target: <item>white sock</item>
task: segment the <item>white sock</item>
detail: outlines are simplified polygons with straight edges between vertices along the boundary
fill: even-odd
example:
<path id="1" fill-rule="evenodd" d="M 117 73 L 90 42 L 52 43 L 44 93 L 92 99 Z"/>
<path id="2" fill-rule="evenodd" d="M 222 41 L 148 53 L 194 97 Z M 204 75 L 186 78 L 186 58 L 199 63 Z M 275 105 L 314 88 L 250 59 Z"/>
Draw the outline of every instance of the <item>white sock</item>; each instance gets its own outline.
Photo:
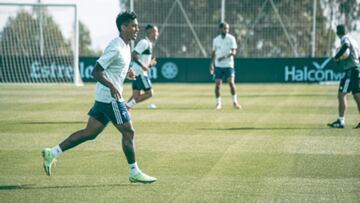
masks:
<path id="1" fill-rule="evenodd" d="M 237 95 L 235 94 L 236 95 L 232 95 L 232 99 L 233 103 L 237 103 Z"/>
<path id="2" fill-rule="evenodd" d="M 58 144 L 57 146 L 56 146 L 51 149 L 51 153 L 52 153 L 54 157 L 55 155 L 55 157 L 61 154 L 62 152 L 62 150 Z"/>
<path id="3" fill-rule="evenodd" d="M 345 117 L 338 117 L 338 119 L 343 126 L 345 123 Z"/>
<path id="4" fill-rule="evenodd" d="M 130 175 L 135 175 L 139 173 L 140 171 L 140 169 L 138 167 L 137 162 L 136 162 L 132 164 L 129 164 L 129 169 Z"/>
<path id="5" fill-rule="evenodd" d="M 221 97 L 217 97 L 216 100 L 216 104 L 221 104 Z"/>
<path id="6" fill-rule="evenodd" d="M 131 108 L 136 104 L 136 103 L 135 99 L 131 99 L 129 102 L 128 101 L 126 105 Z"/>

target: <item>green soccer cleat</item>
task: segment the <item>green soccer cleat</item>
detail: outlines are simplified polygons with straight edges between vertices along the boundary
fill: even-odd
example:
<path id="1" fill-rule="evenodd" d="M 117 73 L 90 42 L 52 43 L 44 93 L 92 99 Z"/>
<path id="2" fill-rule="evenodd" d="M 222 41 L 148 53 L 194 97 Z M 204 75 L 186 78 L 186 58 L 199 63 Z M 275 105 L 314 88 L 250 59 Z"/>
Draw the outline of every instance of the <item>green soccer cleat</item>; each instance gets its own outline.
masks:
<path id="1" fill-rule="evenodd" d="M 154 177 L 149 176 L 142 172 L 140 172 L 136 175 L 130 175 L 129 177 L 129 181 L 132 183 L 138 183 L 136 182 L 140 183 L 149 184 L 155 182 L 157 179 Z"/>
<path id="2" fill-rule="evenodd" d="M 44 170 L 46 174 L 46 175 L 51 176 L 51 169 L 52 165 L 56 162 L 55 156 L 51 153 L 51 149 L 50 148 L 46 148 L 42 150 L 43 164 Z"/>

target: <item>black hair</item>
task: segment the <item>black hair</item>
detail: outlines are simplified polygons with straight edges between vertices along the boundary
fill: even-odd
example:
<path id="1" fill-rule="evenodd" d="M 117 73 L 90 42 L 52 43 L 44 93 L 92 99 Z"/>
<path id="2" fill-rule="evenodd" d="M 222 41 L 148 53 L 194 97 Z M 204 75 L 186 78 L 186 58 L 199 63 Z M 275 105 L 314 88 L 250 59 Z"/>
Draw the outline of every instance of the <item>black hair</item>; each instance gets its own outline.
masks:
<path id="1" fill-rule="evenodd" d="M 116 25 L 119 32 L 121 32 L 121 27 L 123 24 L 127 25 L 131 20 L 135 20 L 137 17 L 136 13 L 133 10 L 132 12 L 128 11 L 124 11 L 124 12 L 119 13 L 116 19 Z"/>
<path id="2" fill-rule="evenodd" d="M 225 28 L 224 27 L 225 25 L 229 23 L 226 22 L 223 22 L 219 23 L 219 29 Z"/>
<path id="3" fill-rule="evenodd" d="M 148 24 L 145 28 L 145 31 L 147 31 L 154 28 L 155 26 L 156 28 L 156 26 L 152 24 Z"/>
<path id="4" fill-rule="evenodd" d="M 344 35 L 348 32 L 347 29 L 346 25 L 342 24 L 338 25 L 337 24 L 336 30 L 336 34 L 339 35 Z"/>

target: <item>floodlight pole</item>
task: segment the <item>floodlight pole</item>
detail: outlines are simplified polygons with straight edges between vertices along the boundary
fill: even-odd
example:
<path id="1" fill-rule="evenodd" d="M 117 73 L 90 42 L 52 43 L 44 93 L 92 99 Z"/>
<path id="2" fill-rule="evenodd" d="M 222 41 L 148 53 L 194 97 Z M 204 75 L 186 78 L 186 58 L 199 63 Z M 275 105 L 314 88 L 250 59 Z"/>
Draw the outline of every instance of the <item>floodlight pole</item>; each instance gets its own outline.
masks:
<path id="1" fill-rule="evenodd" d="M 39 28 L 39 32 L 40 32 L 39 34 L 40 36 L 39 40 L 40 52 L 42 58 L 44 55 L 44 46 L 43 29 L 43 9 L 41 0 L 38 0 L 38 8 L 37 12 L 38 14 Z"/>
<path id="2" fill-rule="evenodd" d="M 134 11 L 134 0 L 130 0 L 130 11 Z M 133 39 L 130 44 L 131 46 L 131 50 L 133 50 L 135 45 Z"/>
<path id="3" fill-rule="evenodd" d="M 222 0 L 221 3 L 221 22 L 225 22 L 225 0 Z"/>
<path id="4" fill-rule="evenodd" d="M 73 50 L 74 52 L 74 62 L 73 60 L 74 68 L 74 72 L 73 79 L 76 86 L 82 86 L 84 85 L 81 79 L 81 77 L 79 69 L 79 22 L 78 18 L 77 5 L 75 4 L 73 8 L 74 8 L 74 44 Z"/>
<path id="5" fill-rule="evenodd" d="M 311 53 L 311 57 L 315 57 L 316 40 L 316 16 L 317 4 L 317 0 L 313 0 L 313 15 L 312 32 L 312 38 L 311 43 L 312 47 L 310 48 L 312 48 Z"/>

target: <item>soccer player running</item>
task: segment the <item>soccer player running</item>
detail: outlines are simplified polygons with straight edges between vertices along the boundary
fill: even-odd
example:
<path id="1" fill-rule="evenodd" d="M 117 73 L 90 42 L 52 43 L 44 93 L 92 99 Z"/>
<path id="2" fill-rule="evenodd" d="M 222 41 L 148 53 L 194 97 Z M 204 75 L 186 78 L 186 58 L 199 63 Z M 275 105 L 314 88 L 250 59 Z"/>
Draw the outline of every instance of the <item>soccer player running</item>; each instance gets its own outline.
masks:
<path id="1" fill-rule="evenodd" d="M 110 42 L 104 51 L 103 55 L 98 59 L 92 72 L 93 77 L 96 81 L 95 101 L 93 106 L 88 113 L 89 117 L 86 127 L 83 129 L 75 132 L 58 145 L 52 148 L 46 148 L 42 150 L 43 161 L 43 165 L 45 172 L 49 177 L 52 173 L 52 165 L 58 155 L 86 141 L 95 139 L 103 130 L 110 120 L 122 135 L 122 148 L 129 165 L 129 182 L 153 183 L 158 179 L 147 175 L 140 170 L 137 164 L 135 156 L 135 147 L 134 140 L 135 132 L 122 95 L 123 85 L 125 78 L 134 79 L 134 72 L 128 69 L 131 61 L 131 53 L 129 43 L 136 38 L 139 31 L 137 17 L 135 13 L 126 11 L 119 14 L 116 19 L 117 28 L 120 34 Z"/>
<path id="2" fill-rule="evenodd" d="M 135 63 L 134 63 L 132 68 L 135 72 L 136 79 L 132 82 L 132 88 L 133 92 L 131 97 L 128 101 L 126 105 L 129 111 L 138 103 L 148 99 L 153 96 L 153 91 L 151 83 L 147 73 L 150 67 L 156 65 L 156 61 L 155 58 L 152 58 L 153 48 L 153 44 L 157 39 L 159 34 L 158 29 L 155 25 L 150 24 L 145 27 L 146 37 L 138 42 L 134 49 L 132 53 L 132 58 Z M 144 93 L 142 95 L 141 92 L 143 89 Z"/>
<path id="3" fill-rule="evenodd" d="M 341 47 L 339 51 L 335 54 L 334 60 L 340 64 L 343 68 L 345 73 L 343 77 L 340 82 L 338 93 L 338 110 L 339 116 L 337 120 L 332 123 L 329 123 L 328 126 L 334 128 L 344 128 L 345 124 L 345 113 L 347 106 L 347 99 L 346 97 L 349 92 L 352 92 L 354 98 L 357 104 L 358 110 L 360 114 L 360 61 L 359 63 L 360 52 L 359 47 L 355 40 L 348 35 L 348 31 L 346 25 L 338 25 L 336 31 L 337 36 L 340 38 L 341 43 Z M 350 53 L 349 57 L 341 61 L 340 58 L 348 49 Z M 360 128 L 360 121 L 355 128 Z"/>
<path id="4" fill-rule="evenodd" d="M 237 50 L 236 52 L 237 46 L 235 37 L 229 34 L 229 24 L 225 22 L 221 22 L 219 26 L 220 35 L 219 35 L 213 39 L 213 48 L 211 56 L 210 70 L 210 74 L 214 75 L 215 81 L 216 110 L 220 110 L 222 106 L 220 94 L 220 90 L 223 79 L 226 79 L 229 84 L 231 92 L 233 104 L 234 108 L 241 109 L 241 105 L 238 103 L 237 99 L 235 82 L 234 59 L 235 54 L 236 56 Z"/>

